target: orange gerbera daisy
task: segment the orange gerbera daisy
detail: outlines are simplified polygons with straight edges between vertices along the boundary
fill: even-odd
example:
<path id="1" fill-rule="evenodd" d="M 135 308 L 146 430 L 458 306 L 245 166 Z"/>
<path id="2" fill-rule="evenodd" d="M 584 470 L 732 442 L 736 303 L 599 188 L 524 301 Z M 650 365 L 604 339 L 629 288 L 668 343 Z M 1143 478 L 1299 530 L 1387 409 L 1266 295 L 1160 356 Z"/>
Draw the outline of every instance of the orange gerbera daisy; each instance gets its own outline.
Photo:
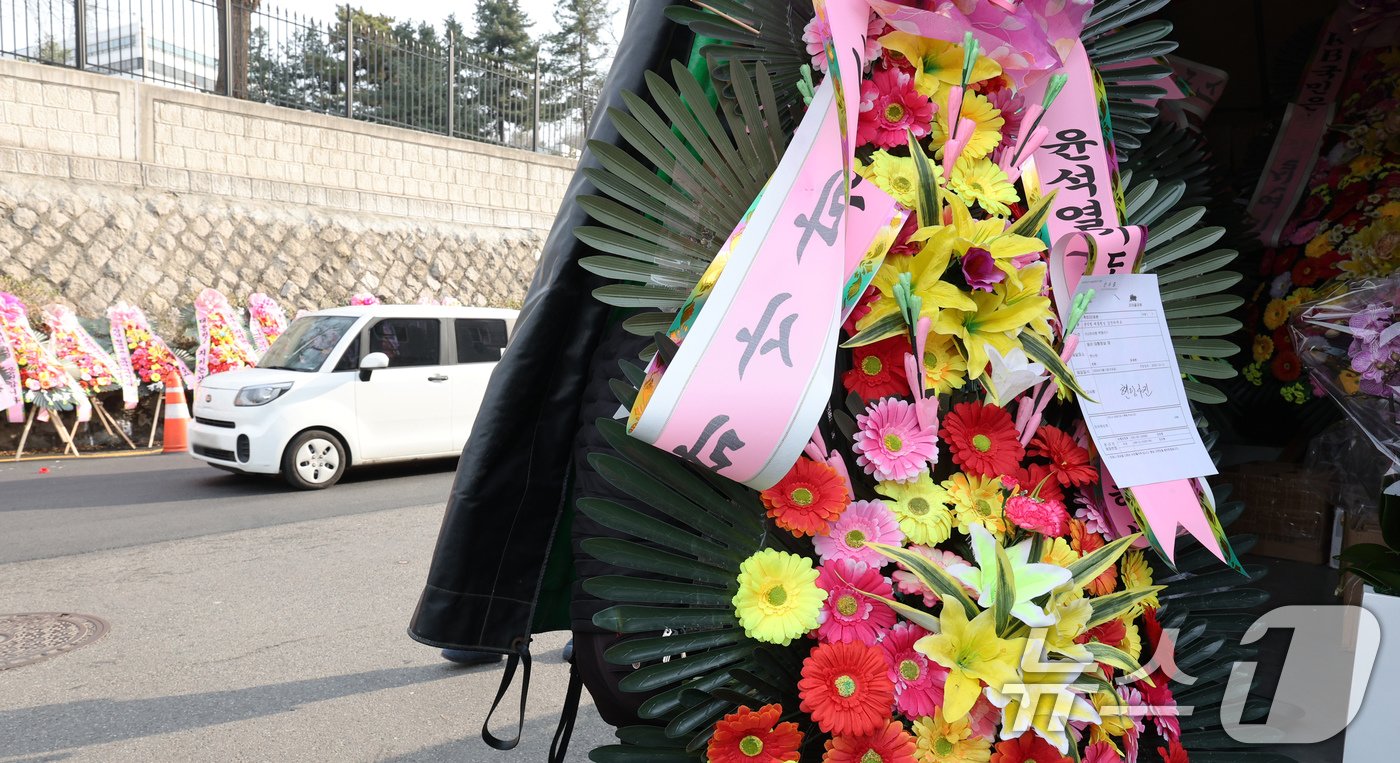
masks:
<path id="1" fill-rule="evenodd" d="M 776 524 L 798 536 L 826 534 L 828 524 L 839 518 L 850 500 L 845 482 L 832 466 L 802 456 L 785 477 L 772 487 L 761 492 L 761 499 Z"/>
<path id="2" fill-rule="evenodd" d="M 1081 557 L 1098 549 L 1105 545 L 1105 540 L 1101 535 L 1087 530 L 1084 522 L 1080 520 L 1070 520 L 1070 527 L 1071 546 Z M 1118 568 L 1115 563 L 1109 567 L 1102 573 L 1085 585 L 1086 590 L 1093 596 L 1101 596 L 1113 592 L 1117 586 Z"/>
<path id="3" fill-rule="evenodd" d="M 898 721 L 889 720 L 883 727 L 868 735 L 837 735 L 826 742 L 822 763 L 916 763 L 915 755 L 917 750 L 916 740 Z"/>
<path id="4" fill-rule="evenodd" d="M 982 476 L 993 477 L 1014 473 L 1025 453 L 1010 415 L 1001 407 L 974 401 L 957 404 L 944 418 L 941 437 L 947 444 L 953 460 L 966 471 Z"/>
<path id="5" fill-rule="evenodd" d="M 883 649 L 853 642 L 819 644 L 804 661 L 798 686 L 802 710 L 812 716 L 822 731 L 836 735 L 868 735 L 885 726 L 894 703 L 894 687 L 888 676 Z"/>
<path id="6" fill-rule="evenodd" d="M 791 722 L 777 723 L 783 711 L 780 705 L 769 704 L 756 711 L 744 706 L 718 721 L 707 749 L 709 763 L 791 763 L 798 760 L 802 736 L 796 724 Z"/>

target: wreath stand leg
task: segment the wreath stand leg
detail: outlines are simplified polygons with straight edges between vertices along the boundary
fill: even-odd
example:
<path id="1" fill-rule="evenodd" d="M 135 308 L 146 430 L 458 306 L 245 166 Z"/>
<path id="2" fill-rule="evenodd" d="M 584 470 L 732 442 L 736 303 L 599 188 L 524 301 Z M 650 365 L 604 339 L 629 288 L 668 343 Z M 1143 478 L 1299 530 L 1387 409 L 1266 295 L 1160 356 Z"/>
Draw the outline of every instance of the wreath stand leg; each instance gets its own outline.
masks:
<path id="1" fill-rule="evenodd" d="M 16 453 L 14 459 L 16 461 L 20 460 L 24 450 L 25 445 L 38 411 L 39 405 L 32 406 L 18 443 Z"/>
<path id="2" fill-rule="evenodd" d="M 121 438 L 126 443 L 128 448 L 134 450 L 135 446 L 132 440 L 126 434 L 111 415 L 104 409 L 106 408 L 94 399 L 94 408 L 98 415 L 103 421 L 104 427 L 106 427 L 109 434 L 114 434 Z"/>
<path id="3" fill-rule="evenodd" d="M 75 413 L 75 420 L 71 431 L 65 428 L 62 424 L 60 414 L 56 411 L 50 411 L 50 422 L 53 426 L 65 444 L 64 456 L 70 452 L 76 457 L 81 456 L 77 448 L 73 437 L 80 422 L 77 419 Z"/>
<path id="4" fill-rule="evenodd" d="M 147 449 L 154 448 L 154 439 L 160 422 L 164 404 L 164 397 L 163 393 L 157 397 L 157 404 L 154 411 L 152 422 L 148 439 Z"/>

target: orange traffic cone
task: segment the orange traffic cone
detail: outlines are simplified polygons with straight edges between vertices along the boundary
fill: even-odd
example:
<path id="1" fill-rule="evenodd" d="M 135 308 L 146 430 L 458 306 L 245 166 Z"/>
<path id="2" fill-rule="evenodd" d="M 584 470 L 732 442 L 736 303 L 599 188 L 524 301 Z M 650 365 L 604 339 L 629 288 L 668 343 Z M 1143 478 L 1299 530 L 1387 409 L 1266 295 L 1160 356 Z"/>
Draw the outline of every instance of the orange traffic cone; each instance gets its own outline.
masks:
<path id="1" fill-rule="evenodd" d="M 188 448 L 188 423 L 190 415 L 184 390 L 180 378 L 179 371 L 170 374 L 165 386 L 165 403 L 163 453 L 185 453 Z"/>

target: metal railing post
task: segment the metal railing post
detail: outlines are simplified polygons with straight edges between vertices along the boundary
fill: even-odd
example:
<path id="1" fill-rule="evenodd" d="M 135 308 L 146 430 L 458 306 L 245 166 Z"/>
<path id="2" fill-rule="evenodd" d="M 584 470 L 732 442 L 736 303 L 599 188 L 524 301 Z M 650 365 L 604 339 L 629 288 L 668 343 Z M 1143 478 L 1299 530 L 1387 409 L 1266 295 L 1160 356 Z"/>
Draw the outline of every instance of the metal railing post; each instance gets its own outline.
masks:
<path id="1" fill-rule="evenodd" d="M 538 151 L 539 127 L 540 97 L 540 68 L 538 51 L 536 51 L 534 59 L 533 94 L 532 130 L 531 147 L 531 151 Z"/>
<path id="2" fill-rule="evenodd" d="M 448 44 L 448 101 L 447 134 L 450 138 L 455 132 L 456 73 L 455 41 L 449 37 Z"/>
<path id="3" fill-rule="evenodd" d="M 81 70 L 87 67 L 87 35 L 86 0 L 74 0 L 75 12 L 75 67 Z"/>
<path id="4" fill-rule="evenodd" d="M 233 13 L 233 0 L 222 0 L 224 16 L 224 29 L 223 52 L 222 57 L 226 59 L 220 62 L 225 72 L 224 95 L 231 97 L 234 92 L 235 67 L 234 44 L 234 29 L 235 23 Z"/>
<path id="5" fill-rule="evenodd" d="M 352 7 L 348 2 L 345 6 L 346 19 L 345 30 L 345 116 L 353 119 L 353 96 L 354 78 L 353 45 L 354 38 L 353 27 L 353 12 Z"/>

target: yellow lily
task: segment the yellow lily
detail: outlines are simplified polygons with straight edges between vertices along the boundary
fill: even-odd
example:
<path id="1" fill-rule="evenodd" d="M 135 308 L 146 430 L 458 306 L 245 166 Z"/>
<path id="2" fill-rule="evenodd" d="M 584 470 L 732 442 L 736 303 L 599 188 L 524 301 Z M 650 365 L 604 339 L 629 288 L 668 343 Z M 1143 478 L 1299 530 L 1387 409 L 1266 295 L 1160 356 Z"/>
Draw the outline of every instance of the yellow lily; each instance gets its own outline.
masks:
<path id="1" fill-rule="evenodd" d="M 901 55 L 913 65 L 915 70 L 915 89 L 923 95 L 934 99 L 945 86 L 960 85 L 965 51 L 961 45 L 896 31 L 881 37 L 881 43 L 884 49 Z M 976 82 L 1000 75 L 1003 70 L 997 62 L 983 55 L 978 55 L 969 81 Z"/>
<path id="2" fill-rule="evenodd" d="M 923 300 L 920 316 L 936 320 L 940 310 L 950 308 L 971 310 L 977 306 L 969 296 L 952 284 L 941 279 L 951 259 L 951 250 L 943 250 L 939 247 L 926 245 L 920 252 L 912 256 L 888 259 L 871 282 L 882 296 L 873 302 L 871 311 L 858 322 L 857 327 L 862 330 L 882 319 L 898 313 L 899 307 L 893 290 L 904 272 L 911 274 L 913 292 Z"/>
<path id="3" fill-rule="evenodd" d="M 1080 693 L 1093 686 L 1087 683 L 1077 683 L 1087 668 L 1095 668 L 1094 663 L 1055 662 L 1036 665 L 1037 670 L 1023 669 L 1019 683 L 1010 685 L 1003 692 L 994 688 L 988 693 L 991 703 L 1003 710 L 1001 739 L 1015 738 L 1030 730 L 1053 746 L 1063 755 L 1067 754 L 1070 743 L 1070 722 L 1100 723 L 1101 718 L 1095 704 Z"/>
<path id="4" fill-rule="evenodd" d="M 997 691 L 1020 682 L 1018 667 L 1026 646 L 1026 638 L 1003 639 L 997 635 L 993 611 L 985 610 L 969 621 L 964 607 L 951 603 L 943 607 L 939 618 L 940 632 L 920 639 L 914 644 L 914 649 L 950 671 L 946 679 L 943 712 L 945 720 L 954 723 L 966 717 L 982 692 L 982 682 Z"/>
<path id="5" fill-rule="evenodd" d="M 980 248 L 989 252 L 1000 265 L 1005 261 L 1024 255 L 1044 251 L 1047 247 L 1040 238 L 1008 233 L 1008 220 L 998 217 L 991 217 L 981 220 L 973 219 L 968 206 L 956 197 L 949 197 L 946 204 L 951 214 L 950 224 L 943 226 L 933 226 L 915 231 L 911 236 L 911 240 L 931 240 L 945 231 L 953 236 L 950 251 L 960 256 L 972 248 Z M 1010 275 L 1016 271 L 1008 261 L 1003 269 Z"/>
<path id="6" fill-rule="evenodd" d="M 987 347 L 992 346 L 1003 356 L 1021 346 L 1018 335 L 1023 328 L 1032 324 L 1037 324 L 1033 329 L 1039 331 L 1039 324 L 1044 324 L 1047 331 L 1050 302 L 1046 297 L 1028 295 L 1010 280 L 996 286 L 993 292 L 975 292 L 971 298 L 976 304 L 974 311 L 952 308 L 939 311 L 932 328 L 933 333 L 957 336 L 968 354 L 968 377 L 975 380 L 983 375 L 989 362 Z"/>

